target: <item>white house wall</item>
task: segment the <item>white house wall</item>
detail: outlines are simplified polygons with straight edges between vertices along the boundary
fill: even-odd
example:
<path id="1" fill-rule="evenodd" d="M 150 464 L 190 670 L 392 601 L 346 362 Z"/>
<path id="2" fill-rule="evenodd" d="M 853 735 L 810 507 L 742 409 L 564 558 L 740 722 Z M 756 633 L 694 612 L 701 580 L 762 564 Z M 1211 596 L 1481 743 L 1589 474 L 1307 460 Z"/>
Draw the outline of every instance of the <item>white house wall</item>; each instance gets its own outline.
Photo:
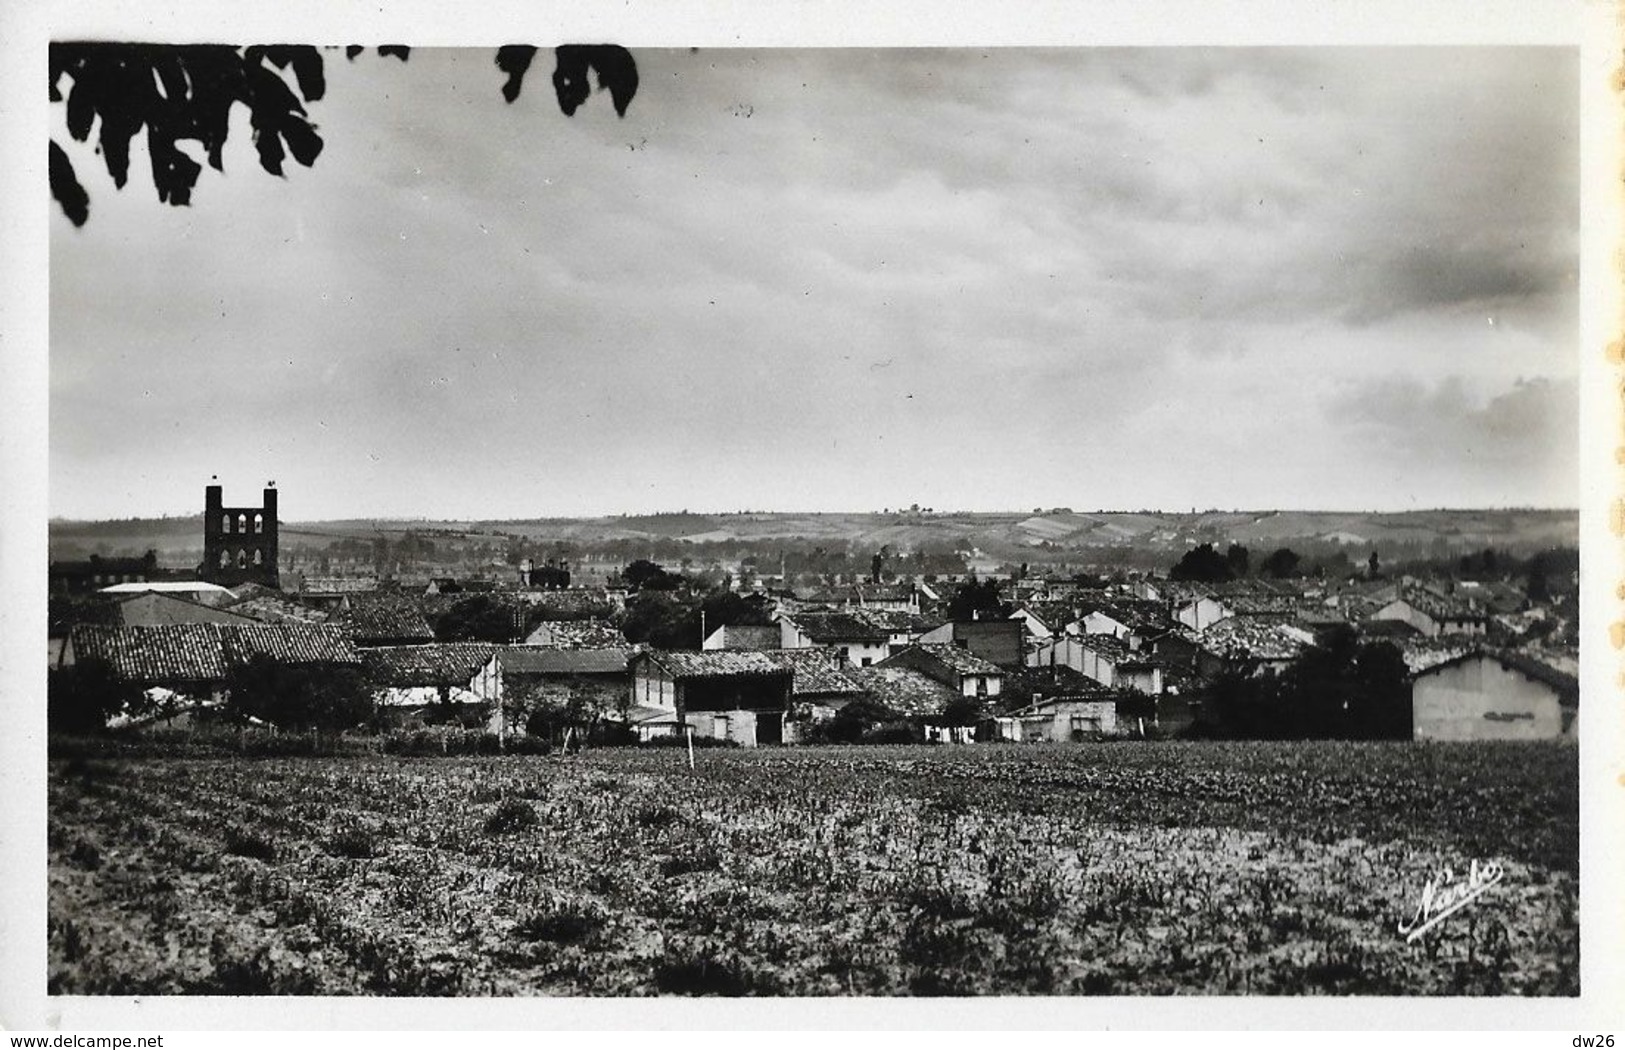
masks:
<path id="1" fill-rule="evenodd" d="M 1547 685 L 1505 668 L 1491 657 L 1466 661 L 1426 673 L 1414 680 L 1412 696 L 1414 739 L 1455 741 L 1552 739 L 1575 734 L 1575 725 L 1564 726 L 1563 710 L 1556 693 Z"/>

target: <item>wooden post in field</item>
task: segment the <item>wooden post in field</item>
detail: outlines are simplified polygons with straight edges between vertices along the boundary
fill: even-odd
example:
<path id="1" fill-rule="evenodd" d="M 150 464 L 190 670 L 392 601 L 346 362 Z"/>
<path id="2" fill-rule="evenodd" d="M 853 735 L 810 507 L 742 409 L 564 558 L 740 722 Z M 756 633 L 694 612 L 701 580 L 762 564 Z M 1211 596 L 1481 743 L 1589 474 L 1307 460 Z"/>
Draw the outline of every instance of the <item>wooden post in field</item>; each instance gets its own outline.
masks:
<path id="1" fill-rule="evenodd" d="M 695 767 L 692 726 L 685 725 L 687 742 L 688 758 L 691 772 Z"/>

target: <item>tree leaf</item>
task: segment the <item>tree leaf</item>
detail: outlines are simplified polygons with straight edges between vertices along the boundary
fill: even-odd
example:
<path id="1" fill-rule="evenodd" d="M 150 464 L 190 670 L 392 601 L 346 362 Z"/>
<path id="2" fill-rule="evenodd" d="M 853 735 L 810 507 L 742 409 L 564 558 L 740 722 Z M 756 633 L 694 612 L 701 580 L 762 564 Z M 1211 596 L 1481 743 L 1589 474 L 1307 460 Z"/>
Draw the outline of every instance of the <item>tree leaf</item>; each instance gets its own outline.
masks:
<path id="1" fill-rule="evenodd" d="M 127 180 L 130 141 L 141 128 L 141 119 L 119 112 L 103 113 L 99 141 L 106 166 L 117 188 L 122 189 Z"/>
<path id="2" fill-rule="evenodd" d="M 82 226 L 88 218 L 88 196 L 77 179 L 69 157 L 53 139 L 49 144 L 49 179 L 52 195 L 62 208 L 64 213 L 76 227 Z"/>
<path id="3" fill-rule="evenodd" d="M 635 62 L 627 50 L 617 45 L 563 45 L 555 48 L 556 64 L 553 80 L 561 110 L 569 117 L 588 98 L 592 90 L 588 71 L 596 73 L 599 87 L 608 89 L 618 115 L 623 117 L 638 88 L 638 77 Z"/>
<path id="4" fill-rule="evenodd" d="M 148 142 L 153 180 L 161 202 L 166 201 L 174 206 L 189 206 L 191 193 L 202 167 L 176 147 L 174 139 L 164 135 L 149 125 Z"/>
<path id="5" fill-rule="evenodd" d="M 501 89 L 504 99 L 510 103 L 514 102 L 521 92 L 523 80 L 538 49 L 528 45 L 509 45 L 498 48 L 494 63 L 507 74 L 507 80 Z"/>
<path id="6" fill-rule="evenodd" d="M 75 77 L 67 99 L 67 124 L 69 132 L 73 139 L 81 142 L 87 139 L 95 117 L 95 108 L 94 89 L 90 77 L 82 73 Z"/>
<path id="7" fill-rule="evenodd" d="M 303 166 L 311 167 L 322 150 L 323 142 L 310 123 L 295 118 L 287 121 L 282 125 L 281 134 L 295 160 Z"/>

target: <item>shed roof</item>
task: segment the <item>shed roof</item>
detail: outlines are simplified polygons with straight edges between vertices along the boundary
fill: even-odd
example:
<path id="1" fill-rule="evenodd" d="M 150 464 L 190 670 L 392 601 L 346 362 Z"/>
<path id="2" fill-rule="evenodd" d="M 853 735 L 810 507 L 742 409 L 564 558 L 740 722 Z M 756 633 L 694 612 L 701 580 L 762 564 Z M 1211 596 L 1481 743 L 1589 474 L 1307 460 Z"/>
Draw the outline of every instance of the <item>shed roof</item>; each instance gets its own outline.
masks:
<path id="1" fill-rule="evenodd" d="M 402 596 L 377 596 L 369 595 L 352 598 L 347 609 L 333 617 L 330 622 L 345 628 L 357 642 L 364 644 L 373 641 L 412 641 L 428 643 L 434 640 L 434 633 L 420 606 L 409 598 Z"/>
<path id="2" fill-rule="evenodd" d="M 836 648 L 815 648 L 766 650 L 763 654 L 793 673 L 792 694 L 798 697 L 860 694 L 864 688 L 842 667 Z"/>
<path id="3" fill-rule="evenodd" d="M 874 625 L 863 618 L 848 612 L 798 612 L 787 617 L 811 640 L 823 644 L 834 644 L 844 642 L 885 642 L 889 632 Z"/>
<path id="4" fill-rule="evenodd" d="M 376 647 L 362 651 L 363 660 L 370 677 L 378 684 L 397 687 L 424 686 L 464 686 L 496 656 L 497 647 L 491 644 L 475 642 L 455 642 L 418 645 Z"/>
<path id="5" fill-rule="evenodd" d="M 573 648 L 546 646 L 508 646 L 501 650 L 504 675 L 624 675 L 634 650 L 627 646 L 615 646 L 592 648 Z"/>
<path id="6" fill-rule="evenodd" d="M 867 667 L 850 668 L 846 673 L 863 688 L 874 701 L 897 714 L 910 717 L 926 717 L 941 714 L 945 706 L 959 697 L 958 691 L 911 667 L 881 663 Z"/>
<path id="7" fill-rule="evenodd" d="M 790 674 L 790 670 L 761 651 L 743 650 L 682 651 L 670 650 L 650 650 L 634 657 L 634 661 L 647 661 L 657 665 L 674 679 L 769 675 L 781 676 Z"/>
<path id="8" fill-rule="evenodd" d="M 105 660 L 121 680 L 154 684 L 223 680 L 231 667 L 260 656 L 291 664 L 357 664 L 360 658 L 349 638 L 331 626 L 308 624 L 209 624 L 120 627 L 84 624 L 75 627 L 70 638 L 76 660 Z"/>

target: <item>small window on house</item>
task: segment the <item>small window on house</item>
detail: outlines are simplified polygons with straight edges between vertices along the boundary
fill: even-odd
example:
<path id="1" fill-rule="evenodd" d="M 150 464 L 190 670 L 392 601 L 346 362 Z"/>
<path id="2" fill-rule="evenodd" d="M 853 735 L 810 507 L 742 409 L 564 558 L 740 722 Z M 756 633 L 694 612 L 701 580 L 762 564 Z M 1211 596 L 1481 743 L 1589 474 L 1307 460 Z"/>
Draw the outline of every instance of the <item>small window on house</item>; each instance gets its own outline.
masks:
<path id="1" fill-rule="evenodd" d="M 220 528 L 222 532 L 228 532 L 232 530 L 232 517 L 229 515 L 222 515 Z"/>
<path id="2" fill-rule="evenodd" d="M 245 551 L 239 550 L 236 556 L 236 563 L 239 568 L 246 566 L 246 560 Z"/>
<path id="3" fill-rule="evenodd" d="M 252 561 L 254 565 L 258 566 L 262 564 L 262 551 L 257 549 L 253 553 Z"/>
<path id="4" fill-rule="evenodd" d="M 222 550 L 219 555 L 218 560 L 219 567 L 224 568 L 229 564 L 229 552 Z"/>
<path id="5" fill-rule="evenodd" d="M 871 666 L 872 662 L 872 658 L 868 657 L 863 657 L 861 660 L 861 666 L 866 667 Z"/>

